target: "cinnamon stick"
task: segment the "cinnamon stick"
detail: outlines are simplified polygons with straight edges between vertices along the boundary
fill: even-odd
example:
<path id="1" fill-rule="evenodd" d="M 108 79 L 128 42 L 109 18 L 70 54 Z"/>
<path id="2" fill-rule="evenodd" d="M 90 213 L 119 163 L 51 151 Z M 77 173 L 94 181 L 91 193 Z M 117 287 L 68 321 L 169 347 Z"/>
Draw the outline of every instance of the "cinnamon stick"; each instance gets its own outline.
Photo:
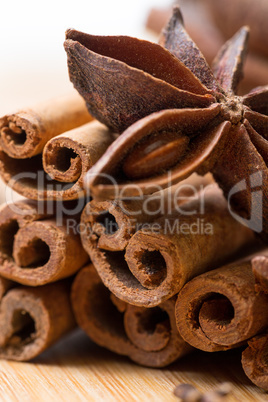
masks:
<path id="1" fill-rule="evenodd" d="M 256 283 L 255 286 L 256 291 L 262 291 L 268 294 L 268 256 L 262 255 L 264 256 L 256 256 L 252 261 L 252 268 Z"/>
<path id="2" fill-rule="evenodd" d="M 81 216 L 82 231 L 81 236 L 84 248 L 89 251 L 91 241 L 97 238 L 97 247 L 101 249 L 113 251 L 120 251 L 125 249 L 130 239 L 142 224 L 149 223 L 163 215 L 170 214 L 171 211 L 188 201 L 207 186 L 213 183 L 212 175 L 208 174 L 203 177 L 194 174 L 176 186 L 173 186 L 168 189 L 159 191 L 150 196 L 135 199 L 110 201 L 110 200 L 101 201 L 94 199 L 87 204 Z"/>
<path id="3" fill-rule="evenodd" d="M 215 186 L 203 193 L 205 210 L 205 214 L 197 212 L 200 207 L 201 195 L 196 199 L 184 205 L 181 213 L 176 213 L 160 218 L 149 224 L 145 225 L 132 236 L 125 251 L 111 251 L 102 247 L 98 242 L 98 234 L 94 234 L 89 238 L 86 232 L 82 234 L 82 242 L 105 285 L 119 298 L 131 304 L 147 307 L 154 307 L 178 293 L 185 283 L 195 276 L 217 267 L 230 260 L 243 247 L 254 242 L 254 236 L 252 232 L 232 218 L 227 208 L 227 204 L 220 190 Z"/>
<path id="4" fill-rule="evenodd" d="M 268 335 L 267 330 L 264 333 L 253 338 L 248 341 L 248 347 L 243 351 L 242 356 L 242 365 L 245 373 L 253 383 L 262 388 L 268 391 L 268 363 L 267 359 L 268 353 Z M 252 268 L 256 283 L 255 288 L 256 292 L 263 292 L 268 294 L 268 258 L 267 254 L 262 256 L 257 256 L 252 259 Z"/>
<path id="5" fill-rule="evenodd" d="M 15 204 L 5 205 L 0 211 L 0 274 L 4 277 L 19 283 L 32 286 L 40 286 L 72 275 L 88 261 L 88 256 L 81 245 L 80 236 L 68 228 L 66 221 L 61 224 L 54 217 L 48 216 L 44 213 L 40 214 L 37 204 L 26 201 L 20 201 Z"/>
<path id="6" fill-rule="evenodd" d="M 75 327 L 75 322 L 71 307 L 70 298 L 70 282 L 66 280 L 36 288 L 34 288 L 20 286 L 10 290 L 4 295 L 1 301 L 0 320 L 0 358 L 21 361 L 31 360 L 57 341 Z"/>
<path id="7" fill-rule="evenodd" d="M 171 363 L 192 350 L 187 343 L 183 341 L 178 332 L 175 323 L 174 313 L 175 299 L 170 299 L 159 306 L 151 309 L 147 309 L 130 305 L 118 299 L 104 286 L 92 264 L 80 270 L 75 279 L 72 288 L 72 303 L 76 319 L 79 325 L 87 334 L 97 344 L 121 355 L 125 355 L 137 363 L 143 365 L 153 367 L 163 367 Z"/>
<path id="8" fill-rule="evenodd" d="M 182 336 L 194 347 L 210 352 L 214 351 L 225 350 L 239 346 L 252 337 L 262 332 L 268 325 L 268 312 L 267 307 L 268 299 L 268 295 L 263 292 L 256 292 L 255 285 L 255 278 L 252 270 L 254 261 L 253 257 L 245 260 L 236 262 L 231 264 L 203 274 L 187 283 L 180 292 L 176 304 L 176 320 L 178 328 Z"/>
<path id="9" fill-rule="evenodd" d="M 0 175 L 6 184 L 11 187 L 17 192 L 27 198 L 35 200 L 42 200 L 46 199 L 55 200 L 74 200 L 85 196 L 86 192 L 83 188 L 83 180 L 86 173 L 102 155 L 115 138 L 108 128 L 97 121 L 93 121 L 55 137 L 48 141 L 43 151 L 43 160 L 41 154 L 25 159 L 18 159 L 10 156 L 2 150 L 0 150 Z"/>
<path id="10" fill-rule="evenodd" d="M 37 104 L 30 108 L 23 109 L 0 118 L 0 148 L 12 158 L 21 159 L 30 158 L 42 152 L 45 145 L 50 139 L 64 132 L 72 129 L 93 120 L 88 112 L 84 100 L 78 94 L 74 94 L 57 98 Z"/>
<path id="11" fill-rule="evenodd" d="M 243 351 L 242 356 L 242 365 L 245 373 L 253 383 L 267 391 L 268 391 L 268 365 L 267 361 L 268 349 L 268 334 L 264 333 L 251 339 L 248 343 L 248 347 Z"/>

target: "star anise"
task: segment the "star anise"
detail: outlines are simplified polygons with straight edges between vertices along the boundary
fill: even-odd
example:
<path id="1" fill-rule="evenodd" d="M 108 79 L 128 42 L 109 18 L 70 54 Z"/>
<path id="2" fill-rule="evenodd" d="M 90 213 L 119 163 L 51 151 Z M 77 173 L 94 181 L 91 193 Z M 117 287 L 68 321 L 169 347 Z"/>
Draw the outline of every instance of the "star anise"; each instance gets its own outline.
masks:
<path id="1" fill-rule="evenodd" d="M 268 86 L 256 88 L 242 98 L 235 95 L 242 73 L 248 38 L 248 27 L 243 27 L 223 47 L 218 54 L 211 70 L 203 56 L 184 28 L 180 9 L 176 7 L 170 20 L 162 33 L 159 44 L 124 36 L 111 37 L 93 36 L 72 30 L 68 31 L 65 46 L 67 52 L 70 78 L 78 92 L 83 96 L 92 115 L 116 131 L 123 132 L 89 172 L 87 184 L 96 197 L 115 197 L 114 186 L 107 179 L 106 175 L 112 175 L 119 184 L 119 189 L 124 189 L 124 196 L 138 195 L 140 190 L 147 194 L 176 183 L 185 178 L 195 171 L 200 174 L 211 171 L 238 213 L 250 222 L 252 227 L 268 240 L 268 140 Z"/>

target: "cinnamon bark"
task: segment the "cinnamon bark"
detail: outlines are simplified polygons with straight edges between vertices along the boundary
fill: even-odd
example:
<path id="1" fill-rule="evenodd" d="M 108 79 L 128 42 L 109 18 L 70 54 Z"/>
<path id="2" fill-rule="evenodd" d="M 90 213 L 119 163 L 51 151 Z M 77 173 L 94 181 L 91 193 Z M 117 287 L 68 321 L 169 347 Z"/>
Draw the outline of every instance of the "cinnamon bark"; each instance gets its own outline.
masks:
<path id="1" fill-rule="evenodd" d="M 0 211 L 0 274 L 4 277 L 25 285 L 38 286 L 53 282 L 72 275 L 88 261 L 88 256 L 81 245 L 80 236 L 68 227 L 67 222 L 59 223 L 54 217 L 48 216 L 43 212 L 40 214 L 38 204 L 26 201 L 21 201 L 17 203 L 4 206 Z"/>
<path id="2" fill-rule="evenodd" d="M 26 361 L 32 359 L 41 353 L 74 328 L 76 324 L 73 315 L 70 300 L 70 282 L 66 280 L 36 288 L 24 287 L 20 286 L 10 290 L 4 295 L 1 301 L 0 320 L 0 358 L 21 361 Z"/>
<path id="3" fill-rule="evenodd" d="M 268 295 L 263 292 L 256 292 L 255 285 L 255 278 L 252 270 L 254 262 L 254 258 L 248 258 L 246 259 L 217 269 L 211 272 L 205 273 L 186 284 L 179 294 L 176 304 L 176 318 L 177 326 L 182 336 L 194 347 L 210 352 L 214 351 L 225 350 L 239 346 L 252 337 L 262 332 L 268 325 L 268 312 L 267 307 L 268 299 Z"/>
<path id="4" fill-rule="evenodd" d="M 243 351 L 242 356 L 242 365 L 244 370 L 246 374 L 253 383 L 262 388 L 268 391 L 268 362 L 267 358 L 268 354 L 268 334 L 266 329 L 266 332 L 262 334 L 255 337 L 248 341 L 248 347 Z M 267 254 L 262 256 L 256 256 L 252 261 L 252 268 L 256 283 L 255 288 L 256 292 L 264 292 L 267 296 L 268 292 L 268 258 Z"/>
<path id="5" fill-rule="evenodd" d="M 251 230 L 243 226 L 232 218 L 227 208 L 227 204 L 220 190 L 214 186 L 202 194 L 205 213 L 200 212 L 201 195 L 196 199 L 184 205 L 181 213 L 177 213 L 162 217 L 149 224 L 145 225 L 132 236 L 125 251 L 110 251 L 100 247 L 96 233 L 88 240 L 88 234 L 84 232 L 82 239 L 83 244 L 105 285 L 119 298 L 131 304 L 147 307 L 154 307 L 178 293 L 185 283 L 195 276 L 217 267 L 230 260 L 243 247 L 254 242 L 254 236 Z"/>
<path id="6" fill-rule="evenodd" d="M 19 159 L 11 157 L 0 149 L 0 174 L 5 183 L 17 192 L 27 198 L 35 200 L 74 200 L 85 196 L 86 192 L 83 187 L 83 180 L 86 173 L 103 154 L 115 138 L 115 137 L 106 126 L 96 121 L 88 123 L 55 137 L 47 142 L 42 154 L 36 155 L 31 158 Z"/>
<path id="7" fill-rule="evenodd" d="M 171 299 L 165 302 L 159 306 L 151 309 L 147 309 L 130 305 L 118 299 L 104 286 L 93 265 L 89 265 L 81 270 L 77 275 L 72 286 L 72 303 L 76 319 L 79 325 L 87 334 L 91 339 L 99 345 L 119 354 L 127 356 L 138 364 L 151 367 L 163 367 L 171 363 L 192 350 L 187 343 L 182 340 L 176 328 L 174 312 L 175 300 Z"/>
<path id="8" fill-rule="evenodd" d="M 268 256 L 256 256 L 252 261 L 252 267 L 253 273 L 255 277 L 255 283 L 256 281 L 255 287 L 256 291 L 262 291 L 268 294 Z"/>
<path id="9" fill-rule="evenodd" d="M 268 352 L 268 334 L 266 333 L 261 335 L 260 335 L 253 338 L 248 342 L 248 346 L 242 354 L 242 365 L 245 373 L 253 383 L 262 388 L 268 391 L 268 364 L 267 360 Z"/>
<path id="10" fill-rule="evenodd" d="M 91 248 L 88 243 L 97 238 L 97 247 L 101 249 L 113 251 L 120 251 L 125 249 L 130 239 L 142 224 L 151 222 L 161 216 L 170 214 L 173 210 L 194 197 L 207 186 L 214 183 L 212 176 L 208 174 L 204 177 L 194 174 L 177 185 L 165 190 L 159 191 L 150 196 L 127 200 L 101 201 L 94 199 L 87 204 L 81 216 L 82 232 L 81 236 L 85 249 Z"/>
<path id="11" fill-rule="evenodd" d="M 78 94 L 74 94 L 57 98 L 35 105 L 31 108 L 26 108 L 0 118 L 0 148 L 12 158 L 19 159 L 30 158 L 42 152 L 45 145 L 50 139 L 64 132 L 72 129 L 93 120 L 88 112 L 84 100 Z"/>

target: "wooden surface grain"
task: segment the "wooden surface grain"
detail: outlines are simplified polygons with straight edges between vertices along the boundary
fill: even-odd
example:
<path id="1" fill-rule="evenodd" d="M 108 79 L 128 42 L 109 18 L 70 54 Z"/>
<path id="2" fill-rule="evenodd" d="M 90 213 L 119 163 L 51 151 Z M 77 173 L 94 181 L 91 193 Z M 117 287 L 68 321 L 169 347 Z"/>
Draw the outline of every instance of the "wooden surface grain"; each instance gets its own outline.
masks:
<path id="1" fill-rule="evenodd" d="M 252 385 L 243 372 L 241 367 L 240 360 L 241 351 L 234 351 L 216 354 L 196 352 L 164 369 L 150 369 L 138 366 L 126 358 L 118 356 L 95 345 L 79 330 L 70 335 L 32 362 L 28 363 L 23 363 L 0 361 L 0 401 L 28 402 L 43 401 L 112 401 L 116 402 L 125 401 L 158 401 L 173 402 L 180 400 L 173 395 L 174 387 L 182 382 L 190 383 L 203 391 L 207 391 L 223 381 L 231 381 L 233 385 L 233 392 L 226 400 L 227 402 L 242 401 L 268 401 L 268 396 L 263 391 Z"/>

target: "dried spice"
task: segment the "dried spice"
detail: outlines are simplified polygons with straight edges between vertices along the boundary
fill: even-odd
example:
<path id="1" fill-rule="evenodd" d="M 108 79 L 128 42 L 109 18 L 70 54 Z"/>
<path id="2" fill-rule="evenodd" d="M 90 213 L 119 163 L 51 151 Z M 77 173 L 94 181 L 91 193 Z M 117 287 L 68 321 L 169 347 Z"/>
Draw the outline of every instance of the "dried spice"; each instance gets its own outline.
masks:
<path id="1" fill-rule="evenodd" d="M 255 277 L 255 283 L 256 281 L 255 287 L 256 291 L 262 291 L 268 294 L 268 256 L 258 256 L 253 259 L 252 263 L 252 267 L 253 273 Z"/>
<path id="2" fill-rule="evenodd" d="M 242 365 L 246 375 L 248 376 L 253 383 L 262 388 L 268 391 L 268 365 L 267 361 L 268 349 L 268 333 L 264 333 L 251 339 L 248 343 L 248 347 L 243 351 L 242 356 Z"/>
<path id="3" fill-rule="evenodd" d="M 128 239 L 127 244 L 119 242 L 107 243 L 107 238 L 101 238 L 98 231 L 91 230 L 90 208 L 86 207 L 81 217 L 81 222 L 89 230 L 83 230 L 81 234 L 82 243 L 96 268 L 105 286 L 120 299 L 134 305 L 146 307 L 154 307 L 178 293 L 188 280 L 200 274 L 228 262 L 244 247 L 254 244 L 255 237 L 252 231 L 235 220 L 229 213 L 226 202 L 220 189 L 214 185 L 209 189 L 205 188 L 204 193 L 200 192 L 199 197 L 183 205 L 183 209 L 180 213 L 175 210 L 167 216 L 163 216 L 149 224 L 145 225 Z M 202 195 L 204 201 L 205 209 L 204 213 L 191 213 L 198 210 Z M 120 229 L 114 233 L 114 237 L 124 235 L 124 230 Z M 117 220 L 119 224 L 124 226 L 124 221 Z M 122 243 L 125 248 L 120 250 Z M 111 220 L 111 216 L 105 216 Z M 112 210 L 116 214 L 116 209 Z"/>
<path id="4" fill-rule="evenodd" d="M 68 228 L 65 220 L 60 226 L 54 217 L 38 213 L 38 204 L 25 200 L 3 206 L 0 211 L 0 275 L 19 283 L 31 286 L 40 286 L 72 275 L 78 271 L 89 259 L 81 244 L 80 236 Z"/>
<path id="5" fill-rule="evenodd" d="M 203 274 L 187 283 L 181 291 L 178 296 L 176 304 L 176 320 L 178 328 L 182 336 L 193 346 L 200 349 L 211 352 L 230 349 L 238 346 L 257 334 L 261 333 L 268 327 L 268 295 L 264 292 L 256 292 L 255 284 L 254 269 L 255 257 L 248 258 L 243 261 L 239 261 Z"/>
<path id="6" fill-rule="evenodd" d="M 238 91 L 239 95 L 248 93 L 253 88 L 258 86 L 265 85 L 268 81 L 268 59 L 264 53 L 254 53 L 255 47 L 251 45 L 261 43 L 261 47 L 265 47 L 265 31 L 263 31 L 261 39 L 257 39 L 256 34 L 260 37 L 261 30 L 259 26 L 263 28 L 263 21 L 267 21 L 267 4 L 263 6 L 264 1 L 260 0 L 254 3 L 254 13 L 251 1 L 238 0 L 230 1 L 190 0 L 181 0 L 179 1 L 185 20 L 186 30 L 202 52 L 210 65 L 225 40 L 223 33 L 227 25 L 233 25 L 233 29 L 228 32 L 227 39 L 231 37 L 243 25 L 249 25 L 251 32 L 249 46 L 249 53 L 244 68 L 244 76 L 239 86 Z M 172 6 L 162 9 L 157 9 L 153 8 L 150 12 L 146 23 L 146 27 L 158 35 L 167 22 L 172 13 Z M 218 18 L 213 19 L 212 14 L 215 7 Z M 239 6 L 232 7 L 235 2 Z M 219 29 L 223 23 L 223 31 Z M 216 21 L 220 18 L 220 22 Z M 240 12 L 243 8 L 243 13 Z M 255 40 L 252 39 L 255 35 Z"/>
<path id="7" fill-rule="evenodd" d="M 0 304 L 1 308 L 0 315 L 0 358 L 21 361 L 31 360 L 48 348 L 62 337 L 75 328 L 76 325 L 70 302 L 70 289 L 71 283 L 70 279 L 35 288 L 20 286 L 14 282 L 7 283 L 5 279 L 0 278 Z"/>
<path id="8" fill-rule="evenodd" d="M 195 196 L 207 186 L 215 184 L 210 174 L 205 175 L 204 177 L 193 174 L 189 178 L 170 188 L 139 199 L 121 200 L 109 200 L 105 201 L 91 200 L 85 207 L 81 217 L 81 223 L 84 230 L 82 236 L 85 248 L 89 250 L 91 241 L 97 242 L 97 246 L 99 250 L 120 251 L 125 250 L 131 238 L 140 227 L 154 221 L 159 217 L 169 215 L 176 209 L 187 202 L 189 198 Z"/>
<path id="9" fill-rule="evenodd" d="M 52 138 L 64 132 L 91 121 L 92 119 L 88 112 L 84 101 L 81 97 L 74 93 L 74 95 L 66 96 L 57 98 L 35 105 L 30 108 L 26 108 L 0 118 L 0 146 L 3 151 L 11 157 L 17 159 L 21 159 L 30 158 L 42 152 L 44 145 Z"/>
<path id="10" fill-rule="evenodd" d="M 181 337 L 176 327 L 174 310 L 175 306 L 175 299 L 170 299 L 159 306 L 155 308 L 149 309 L 133 306 L 117 298 L 105 287 L 92 264 L 85 267 L 77 274 L 72 287 L 72 296 L 71 296 L 73 308 L 78 325 L 83 329 L 94 342 L 121 355 L 126 355 L 139 364 L 152 367 L 163 367 L 169 364 L 193 350 Z"/>
<path id="11" fill-rule="evenodd" d="M 227 197 L 230 191 L 234 193 L 231 199 L 233 207 L 244 219 L 250 219 L 253 193 L 257 188 L 263 192 L 262 204 L 255 205 L 254 218 L 263 221 L 262 237 L 267 241 L 268 225 L 266 217 L 268 213 L 268 171 L 267 167 L 268 155 L 267 135 L 268 131 L 268 87 L 257 88 L 241 98 L 235 95 L 242 73 L 248 38 L 248 30 L 245 26 L 230 40 L 224 45 L 216 58 L 212 72 L 203 56 L 184 29 L 182 17 L 179 8 L 174 8 L 174 13 L 162 34 L 159 45 L 129 37 L 105 37 L 88 35 L 74 30 L 67 31 L 65 45 L 67 53 L 70 78 L 78 92 L 83 96 L 92 115 L 113 129 L 123 133 L 108 149 L 90 171 L 86 183 L 91 189 L 93 195 L 105 198 L 114 198 L 114 186 L 101 176 L 106 173 L 112 175 L 124 190 L 124 196 L 137 195 L 141 188 L 144 193 L 154 192 L 157 186 L 166 187 L 185 178 L 195 171 L 201 174 L 212 171 Z M 138 178 L 128 177 L 131 163 L 131 153 L 137 154 L 142 165 Z M 179 150 L 177 139 L 183 138 Z M 187 149 L 185 136 L 189 138 Z"/>
<path id="12" fill-rule="evenodd" d="M 264 333 L 255 337 L 248 341 L 248 347 L 243 351 L 242 356 L 242 365 L 245 372 L 252 382 L 258 386 L 268 391 L 268 363 L 267 359 L 268 353 L 268 335 L 267 330 Z M 255 285 L 255 290 L 259 293 L 263 292 L 268 296 L 268 258 L 267 253 L 266 255 L 260 256 L 255 257 L 252 261 L 252 270 L 255 277 L 256 284 Z"/>
<path id="13" fill-rule="evenodd" d="M 211 19 L 209 14 L 204 6 L 202 1 L 188 0 L 177 1 L 180 7 L 184 18 L 186 30 L 193 40 L 198 46 L 203 55 L 205 56 L 208 63 L 211 63 L 220 48 L 224 42 L 223 36 Z M 173 7 L 171 3 L 164 8 L 152 8 L 148 15 L 146 23 L 146 28 L 156 35 L 159 35 L 164 27 L 168 22 L 172 14 Z"/>
<path id="14" fill-rule="evenodd" d="M 83 186 L 83 180 L 85 175 L 90 168 L 114 140 L 114 136 L 107 127 L 97 121 L 93 121 L 52 138 L 47 142 L 42 153 L 31 158 L 17 159 L 10 156 L 0 149 L 0 175 L 4 182 L 15 191 L 27 198 L 34 200 L 75 200 L 86 196 L 86 192 Z"/>

